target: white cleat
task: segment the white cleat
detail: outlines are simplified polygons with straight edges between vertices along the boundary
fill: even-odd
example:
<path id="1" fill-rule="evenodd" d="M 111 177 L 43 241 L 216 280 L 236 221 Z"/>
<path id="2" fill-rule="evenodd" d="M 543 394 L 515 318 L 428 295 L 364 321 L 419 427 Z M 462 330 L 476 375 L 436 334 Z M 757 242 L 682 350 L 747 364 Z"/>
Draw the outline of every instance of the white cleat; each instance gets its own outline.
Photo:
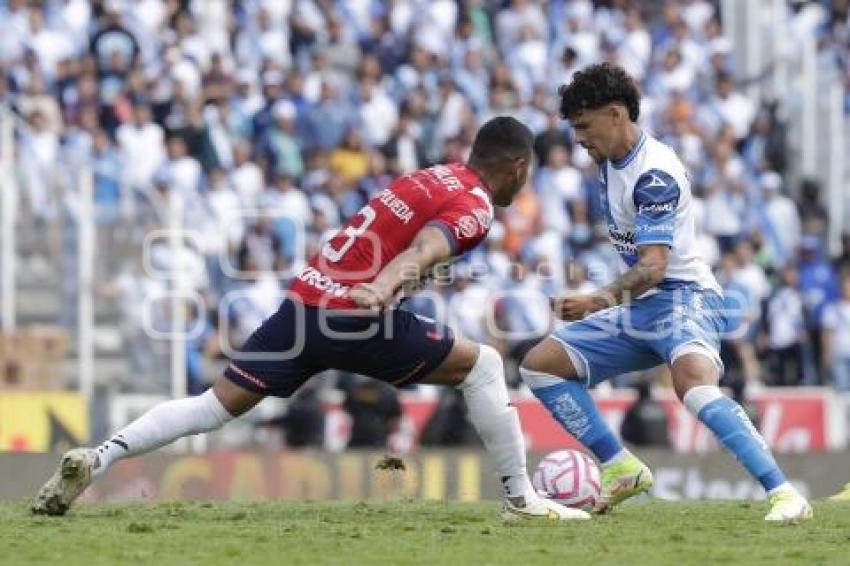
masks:
<path id="1" fill-rule="evenodd" d="M 804 498 L 792 487 L 788 487 L 778 491 L 769 497 L 771 508 L 769 512 L 765 517 L 766 521 L 784 524 L 796 524 L 804 520 L 813 519 L 813 510 L 808 501 Z"/>
<path id="2" fill-rule="evenodd" d="M 65 453 L 61 460 L 59 467 L 50 479 L 39 490 L 33 502 L 32 509 L 33 514 L 64 515 L 74 500 L 91 484 L 93 472 L 98 459 L 96 450 L 89 448 L 76 448 Z"/>
<path id="3" fill-rule="evenodd" d="M 526 519 L 547 520 L 586 520 L 592 517 L 584 511 L 567 507 L 549 499 L 537 496 L 529 503 L 524 496 L 504 498 L 501 516 L 504 521 L 514 521 Z"/>

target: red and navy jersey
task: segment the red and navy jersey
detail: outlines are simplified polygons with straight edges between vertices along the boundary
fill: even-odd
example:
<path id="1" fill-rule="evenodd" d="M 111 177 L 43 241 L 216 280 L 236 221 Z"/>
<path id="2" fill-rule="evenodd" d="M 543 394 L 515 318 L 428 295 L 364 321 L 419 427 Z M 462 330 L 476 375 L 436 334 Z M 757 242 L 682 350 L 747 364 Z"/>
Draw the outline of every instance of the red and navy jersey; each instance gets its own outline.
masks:
<path id="1" fill-rule="evenodd" d="M 486 185 L 476 172 L 461 164 L 432 166 L 398 178 L 387 188 L 376 195 L 348 222 L 334 236 L 294 279 L 289 293 L 309 305 L 336 309 L 357 307 L 347 294 L 353 285 L 372 281 L 391 260 L 410 246 L 417 233 L 425 226 L 435 226 L 443 231 L 453 248 L 453 255 L 459 255 L 473 248 L 485 238 L 493 219 L 493 205 Z"/>

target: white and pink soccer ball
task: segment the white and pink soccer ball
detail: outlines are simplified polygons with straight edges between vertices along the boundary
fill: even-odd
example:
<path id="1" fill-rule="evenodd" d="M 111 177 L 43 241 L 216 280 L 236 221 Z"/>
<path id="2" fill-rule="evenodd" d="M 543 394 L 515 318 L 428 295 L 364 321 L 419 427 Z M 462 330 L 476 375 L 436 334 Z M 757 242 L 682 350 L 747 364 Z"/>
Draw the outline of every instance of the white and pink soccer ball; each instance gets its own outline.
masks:
<path id="1" fill-rule="evenodd" d="M 570 449 L 566 449 L 553 452 L 544 457 L 538 465 L 533 475 L 532 482 L 536 490 L 543 492 L 555 501 L 569 507 L 589 510 L 596 504 L 600 495 L 600 472 L 595 462 L 583 452 Z"/>

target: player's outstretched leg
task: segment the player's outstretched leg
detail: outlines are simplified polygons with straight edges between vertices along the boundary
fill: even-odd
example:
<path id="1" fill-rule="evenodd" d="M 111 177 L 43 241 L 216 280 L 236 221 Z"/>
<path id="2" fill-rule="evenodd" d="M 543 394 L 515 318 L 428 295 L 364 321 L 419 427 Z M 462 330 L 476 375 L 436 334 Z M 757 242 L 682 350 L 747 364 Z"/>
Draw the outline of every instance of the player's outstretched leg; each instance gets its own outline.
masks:
<path id="1" fill-rule="evenodd" d="M 690 412 L 708 427 L 722 444 L 735 456 L 738 461 L 763 487 L 767 493 L 771 507 L 764 519 L 772 522 L 793 523 L 812 518 L 813 511 L 811 506 L 786 479 L 776 462 L 766 442 L 749 419 L 740 405 L 724 395 L 716 384 L 717 369 L 710 358 L 700 353 L 690 353 L 677 358 L 672 365 L 672 374 L 677 393 Z"/>
<path id="2" fill-rule="evenodd" d="M 493 347 L 458 340 L 447 358 L 426 382 L 457 386 L 462 391 L 468 410 L 468 417 L 477 431 L 492 459 L 503 486 L 504 494 L 502 518 L 506 520 L 533 519 L 586 519 L 590 516 L 583 511 L 566 507 L 540 496 L 533 487 L 527 473 L 525 443 L 517 409 L 512 406 L 505 381 L 503 362 L 498 352 Z"/>
<path id="3" fill-rule="evenodd" d="M 166 445 L 182 437 L 215 430 L 255 405 L 263 397 L 239 387 L 221 378 L 215 386 L 199 396 L 165 402 L 154 407 L 96 448 L 76 448 L 63 455 L 57 470 L 38 492 L 32 504 L 32 513 L 63 516 L 74 500 L 91 484 L 95 478 L 103 474 L 117 460 L 146 453 Z"/>
<path id="4" fill-rule="evenodd" d="M 576 380 L 579 376 L 569 356 L 562 345 L 550 337 L 539 344 L 527 354 L 519 371 L 524 381 L 562 427 L 593 453 L 600 462 L 602 474 L 600 499 L 593 511 L 603 513 L 614 506 L 651 488 L 653 479 L 650 469 L 626 449 L 604 421 L 596 405 L 583 383 Z"/>

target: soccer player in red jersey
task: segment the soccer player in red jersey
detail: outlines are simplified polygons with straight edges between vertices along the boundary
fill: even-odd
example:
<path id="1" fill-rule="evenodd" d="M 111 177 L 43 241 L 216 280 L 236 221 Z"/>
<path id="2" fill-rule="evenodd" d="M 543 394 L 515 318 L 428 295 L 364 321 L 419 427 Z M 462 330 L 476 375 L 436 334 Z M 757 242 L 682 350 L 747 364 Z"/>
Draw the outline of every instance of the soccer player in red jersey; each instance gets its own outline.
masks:
<path id="1" fill-rule="evenodd" d="M 392 308 L 437 265 L 476 246 L 486 236 L 493 218 L 493 206 L 508 206 L 526 182 L 532 157 L 533 136 L 526 126 L 511 117 L 497 117 L 484 124 L 477 134 L 467 164 L 438 165 L 403 176 L 370 200 L 321 250 L 294 279 L 278 311 L 253 333 L 214 386 L 199 397 L 174 400 L 159 404 L 98 447 L 73 449 L 63 456 L 58 470 L 39 491 L 32 506 L 35 513 L 63 514 L 84 489 L 116 460 L 145 453 L 188 435 L 215 430 L 252 408 L 266 396 L 289 397 L 314 374 L 331 368 L 369 376 L 398 386 L 420 382 L 458 387 L 464 395 L 469 416 L 491 456 L 505 491 L 502 512 L 504 518 L 583 519 L 589 515 L 539 497 L 527 477 L 524 440 L 516 409 L 510 404 L 501 357 L 495 349 L 454 336 L 450 329 L 430 319 Z"/>

